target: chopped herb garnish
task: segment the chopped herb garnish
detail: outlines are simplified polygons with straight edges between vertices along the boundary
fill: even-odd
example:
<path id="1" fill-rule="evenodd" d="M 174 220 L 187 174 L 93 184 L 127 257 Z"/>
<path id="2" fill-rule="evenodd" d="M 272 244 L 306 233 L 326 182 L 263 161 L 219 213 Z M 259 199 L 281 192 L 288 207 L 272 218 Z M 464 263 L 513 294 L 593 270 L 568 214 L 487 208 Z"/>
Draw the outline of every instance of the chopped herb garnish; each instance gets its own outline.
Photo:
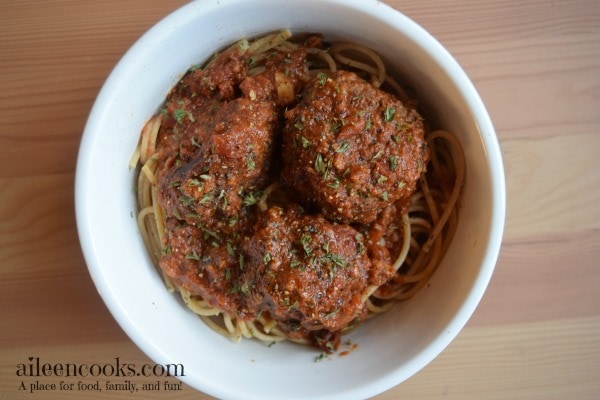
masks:
<path id="1" fill-rule="evenodd" d="M 248 171 L 251 171 L 255 169 L 255 162 L 250 156 L 247 160 L 247 167 Z"/>
<path id="2" fill-rule="evenodd" d="M 212 201 L 213 199 L 213 194 L 211 193 L 207 193 L 200 199 L 198 203 L 201 204 L 203 204 L 209 201 Z"/>
<path id="3" fill-rule="evenodd" d="M 215 232 L 210 230 L 203 227 L 202 226 L 201 230 L 205 233 L 204 238 L 207 239 L 209 238 L 207 237 L 211 237 L 219 241 L 220 241 L 220 239 L 219 235 Z"/>
<path id="4" fill-rule="evenodd" d="M 304 148 L 308 148 L 311 144 L 311 142 L 303 136 L 301 137 L 302 147 Z"/>
<path id="5" fill-rule="evenodd" d="M 173 116 L 177 122 L 177 123 L 181 123 L 183 122 L 183 118 L 187 115 L 187 113 L 185 109 L 178 109 L 173 112 Z"/>
<path id="6" fill-rule="evenodd" d="M 321 352 L 318 356 L 315 357 L 314 362 L 317 363 L 323 361 L 327 356 L 325 352 Z"/>
<path id="7" fill-rule="evenodd" d="M 392 155 L 390 155 L 388 159 L 389 163 L 389 167 L 391 171 L 395 171 L 397 169 L 398 165 L 398 161 L 396 156 Z"/>
<path id="8" fill-rule="evenodd" d="M 182 195 L 184 196 L 179 196 L 179 200 L 181 204 L 185 206 L 189 206 L 193 204 L 194 203 L 194 199 L 193 197 Z"/>
<path id="9" fill-rule="evenodd" d="M 311 238 L 311 237 L 305 234 L 304 233 L 301 237 L 301 243 L 305 253 L 307 254 L 305 255 L 310 255 L 312 250 L 310 249 L 309 245 L 312 239 Z"/>
<path id="10" fill-rule="evenodd" d="M 384 116 L 386 122 L 391 122 L 393 119 L 395 114 L 395 110 L 393 107 L 389 106 L 385 109 Z"/>
<path id="11" fill-rule="evenodd" d="M 255 204 L 258 202 L 258 198 L 252 193 L 251 193 L 244 197 L 243 201 L 243 205 L 246 206 L 250 206 Z"/>
<path id="12" fill-rule="evenodd" d="M 377 181 L 377 183 L 381 184 L 382 183 L 388 180 L 388 178 L 386 176 L 382 175 L 380 175 Z"/>
<path id="13" fill-rule="evenodd" d="M 331 122 L 330 128 L 332 133 L 336 133 L 339 132 L 339 131 L 343 125 L 343 121 L 336 118 L 335 117 L 332 123 Z"/>
<path id="14" fill-rule="evenodd" d="M 200 260 L 200 258 L 194 249 L 193 251 L 192 249 L 192 253 L 187 253 L 185 256 L 186 259 L 190 259 L 198 261 Z"/>
<path id="15" fill-rule="evenodd" d="M 332 263 L 336 266 L 339 267 L 343 267 L 347 266 L 342 256 L 333 253 L 329 253 L 322 257 L 322 260 L 328 261 Z"/>
<path id="16" fill-rule="evenodd" d="M 263 258 L 263 261 L 265 265 L 269 263 L 270 262 L 272 258 L 270 254 L 271 253 L 266 253 Z"/>
<path id="17" fill-rule="evenodd" d="M 228 289 L 227 294 L 234 294 L 239 292 L 239 287 L 237 286 L 235 286 Z"/>
<path id="18" fill-rule="evenodd" d="M 329 183 L 327 186 L 333 189 L 338 189 L 340 185 L 340 181 L 338 179 L 334 179 L 333 182 Z"/>
<path id="19" fill-rule="evenodd" d="M 319 153 L 318 153 L 315 160 L 315 169 L 318 173 L 322 173 L 325 172 L 326 166 L 326 165 L 321 154 Z"/>
<path id="20" fill-rule="evenodd" d="M 248 295 L 250 293 L 249 289 L 248 284 L 246 281 L 242 286 L 235 286 L 231 288 L 226 292 L 229 294 L 231 294 L 240 293 L 244 295 Z"/>
<path id="21" fill-rule="evenodd" d="M 322 87 L 326 82 L 328 78 L 327 74 L 326 73 L 320 72 L 317 76 L 319 83 Z"/>
<path id="22" fill-rule="evenodd" d="M 361 233 L 357 233 L 355 236 L 358 246 L 358 251 L 359 253 L 363 253 L 364 249 L 364 243 L 363 241 L 364 237 Z"/>
<path id="23" fill-rule="evenodd" d="M 318 153 L 315 160 L 315 171 L 323 175 L 323 179 L 327 179 L 329 172 L 330 169 L 332 165 L 332 160 L 328 160 L 326 161 L 324 160 L 322 154 Z"/>
<path id="24" fill-rule="evenodd" d="M 244 295 L 248 295 L 250 293 L 248 285 L 248 282 L 244 282 L 244 283 L 240 288 L 240 292 Z"/>
<path id="25" fill-rule="evenodd" d="M 226 196 L 226 192 L 225 190 L 221 190 L 218 197 L 218 200 L 222 200 L 223 202 L 223 206 L 226 207 L 229 205 L 228 200 Z"/>
<path id="26" fill-rule="evenodd" d="M 348 141 L 343 141 L 338 148 L 338 149 L 335 150 L 336 153 L 347 153 L 345 152 L 349 149 L 350 145 Z"/>
<path id="27" fill-rule="evenodd" d="M 235 252 L 232 244 L 229 240 L 226 244 L 227 255 L 234 256 Z"/>

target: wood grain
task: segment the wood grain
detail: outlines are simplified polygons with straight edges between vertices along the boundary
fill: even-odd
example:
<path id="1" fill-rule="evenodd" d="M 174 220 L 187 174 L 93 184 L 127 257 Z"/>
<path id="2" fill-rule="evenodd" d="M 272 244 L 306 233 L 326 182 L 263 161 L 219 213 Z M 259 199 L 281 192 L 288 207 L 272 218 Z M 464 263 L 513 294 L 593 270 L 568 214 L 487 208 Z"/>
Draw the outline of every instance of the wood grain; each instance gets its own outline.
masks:
<path id="1" fill-rule="evenodd" d="M 432 33 L 456 58 L 474 82 L 491 115 L 500 140 L 507 176 L 507 217 L 503 246 L 493 279 L 476 313 L 456 340 L 436 360 L 406 382 L 376 397 L 380 399 L 596 399 L 600 389 L 600 175 L 597 163 L 600 157 L 600 3 L 595 0 L 417 1 L 386 0 L 388 4 L 411 17 Z M 0 4 L 0 237 L 0 398 L 55 399 L 57 393 L 19 393 L 16 366 L 33 356 L 55 362 L 108 363 L 116 357 L 139 364 L 151 362 L 122 332 L 103 304 L 89 276 L 79 246 L 75 224 L 73 185 L 78 146 L 88 113 L 103 82 L 126 49 L 155 22 L 187 1 L 159 1 L 109 0 L 100 2 L 19 0 Z M 211 399 L 184 384 L 180 392 L 144 392 L 143 399 Z M 138 395 L 77 392 L 66 399 L 142 398 Z"/>

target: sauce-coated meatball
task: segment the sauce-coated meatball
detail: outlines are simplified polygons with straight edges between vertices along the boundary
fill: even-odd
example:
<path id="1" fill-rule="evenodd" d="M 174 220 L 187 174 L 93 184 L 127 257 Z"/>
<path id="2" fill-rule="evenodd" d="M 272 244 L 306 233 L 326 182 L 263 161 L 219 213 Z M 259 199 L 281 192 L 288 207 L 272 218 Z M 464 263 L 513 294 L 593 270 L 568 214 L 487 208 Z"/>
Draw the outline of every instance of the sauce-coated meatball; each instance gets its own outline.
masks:
<path id="1" fill-rule="evenodd" d="M 306 86 L 299 104 L 285 114 L 286 122 L 283 144 L 284 169 L 282 175 L 283 183 L 297 191 L 307 206 L 316 206 L 328 218 L 347 223 L 355 222 L 366 223 L 372 222 L 382 210 L 392 202 L 407 197 L 414 191 L 416 183 L 428 160 L 428 151 L 424 137 L 424 128 L 422 118 L 413 106 L 371 85 L 352 72 L 339 71 L 331 74 L 321 73 Z"/>
<path id="2" fill-rule="evenodd" d="M 340 331 L 356 318 L 361 318 L 365 311 L 362 297 L 369 285 L 369 275 L 371 264 L 362 243 L 362 235 L 350 226 L 328 222 L 323 216 L 306 214 L 297 206 L 290 206 L 286 210 L 273 206 L 259 218 L 256 231 L 243 245 L 246 256 L 247 281 L 252 281 L 252 302 L 256 308 L 267 311 L 279 322 L 283 329 L 291 333 L 298 329 L 313 331 L 325 330 Z"/>

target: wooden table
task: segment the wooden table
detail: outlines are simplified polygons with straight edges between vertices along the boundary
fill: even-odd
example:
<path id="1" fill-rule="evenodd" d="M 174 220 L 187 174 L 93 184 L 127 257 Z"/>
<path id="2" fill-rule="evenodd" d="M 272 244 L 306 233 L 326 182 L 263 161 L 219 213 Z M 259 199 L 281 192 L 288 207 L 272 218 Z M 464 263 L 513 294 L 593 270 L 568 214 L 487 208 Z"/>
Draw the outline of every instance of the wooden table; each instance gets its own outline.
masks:
<path id="1" fill-rule="evenodd" d="M 391 5 L 407 14 L 435 35 L 461 63 L 479 91 L 495 123 L 505 161 L 508 199 L 505 237 L 497 268 L 485 297 L 466 328 L 441 356 L 408 381 L 377 397 L 381 399 L 593 399 L 600 395 L 600 169 L 600 62 L 600 3 L 596 0 L 495 0 L 426 0 L 416 1 L 386 0 Z M 117 357 L 129 363 L 151 363 L 114 322 L 91 282 L 80 249 L 75 226 L 73 183 L 78 146 L 86 118 L 100 86 L 122 54 L 149 27 L 186 0 L 109 0 L 86 2 L 73 0 L 3 1 L 0 5 L 0 397 L 10 399 L 88 398 L 130 398 L 127 392 L 91 392 L 41 391 L 31 394 L 19 389 L 18 365 L 37 362 L 110 363 Z M 141 399 L 207 399 L 211 398 L 182 384 L 181 390 L 163 390 L 130 396 Z"/>

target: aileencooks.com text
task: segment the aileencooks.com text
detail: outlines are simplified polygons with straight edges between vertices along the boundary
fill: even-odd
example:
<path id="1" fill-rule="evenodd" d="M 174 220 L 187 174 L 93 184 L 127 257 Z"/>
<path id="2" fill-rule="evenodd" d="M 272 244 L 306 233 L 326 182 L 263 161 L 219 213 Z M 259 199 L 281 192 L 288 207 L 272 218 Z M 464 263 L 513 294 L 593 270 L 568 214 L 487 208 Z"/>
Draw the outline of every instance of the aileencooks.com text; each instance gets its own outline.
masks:
<path id="1" fill-rule="evenodd" d="M 181 377 L 185 376 L 185 367 L 181 364 L 170 363 L 164 364 L 139 364 L 122 362 L 119 357 L 115 357 L 111 362 L 101 363 L 76 363 L 62 362 L 56 363 L 42 362 L 39 357 L 32 356 L 27 358 L 28 361 L 17 364 L 16 373 L 18 377 L 121 377 Z"/>

